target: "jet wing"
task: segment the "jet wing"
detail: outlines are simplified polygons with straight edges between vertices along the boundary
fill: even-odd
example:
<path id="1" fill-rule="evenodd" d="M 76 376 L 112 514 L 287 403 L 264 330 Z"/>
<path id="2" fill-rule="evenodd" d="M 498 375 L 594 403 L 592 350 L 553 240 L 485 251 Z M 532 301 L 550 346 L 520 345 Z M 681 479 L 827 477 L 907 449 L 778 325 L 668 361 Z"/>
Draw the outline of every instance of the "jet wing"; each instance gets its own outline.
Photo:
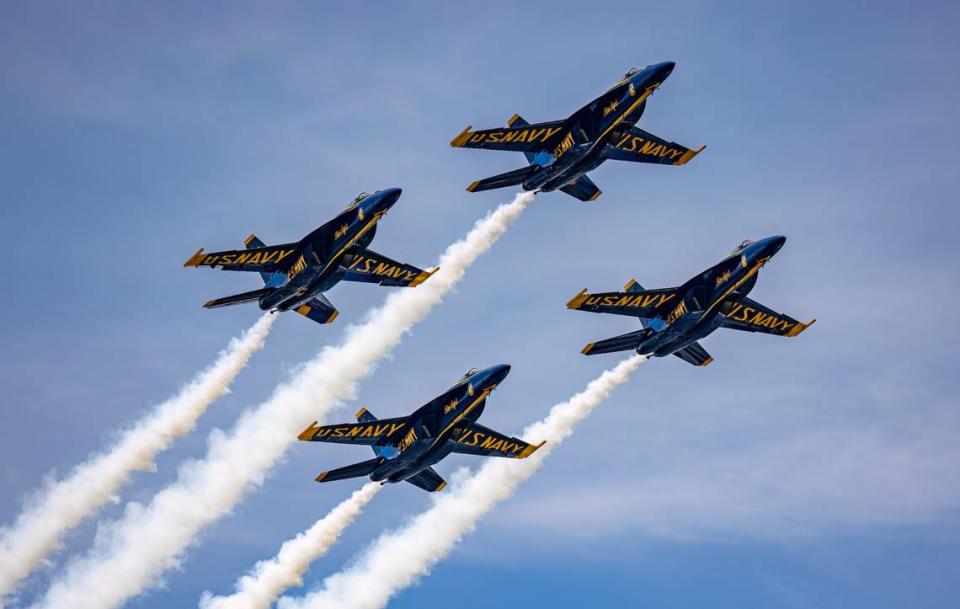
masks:
<path id="1" fill-rule="evenodd" d="M 672 165 L 683 165 L 703 150 L 704 146 L 697 150 L 692 150 L 674 142 L 669 142 L 634 126 L 609 142 L 608 157 L 615 160 Z"/>
<path id="2" fill-rule="evenodd" d="M 450 142 L 452 147 L 460 147 L 523 152 L 535 152 L 553 147 L 557 142 L 563 128 L 564 121 L 556 121 L 533 124 L 519 125 L 520 121 L 514 121 L 515 126 L 477 131 L 471 131 L 469 126 Z"/>
<path id="3" fill-rule="evenodd" d="M 772 310 L 749 298 L 744 297 L 736 301 L 726 303 L 721 310 L 723 316 L 722 327 L 743 331 L 764 333 L 790 337 L 798 335 L 815 322 L 815 318 L 806 323 L 802 323 L 790 317 Z"/>
<path id="4" fill-rule="evenodd" d="M 287 271 L 297 258 L 294 254 L 297 250 L 299 243 L 289 243 L 277 245 L 243 250 L 230 250 L 206 253 L 202 248 L 183 264 L 187 267 L 208 266 L 212 268 L 219 267 L 224 270 L 263 272 Z"/>
<path id="5" fill-rule="evenodd" d="M 513 458 L 526 458 L 543 445 L 543 441 L 537 445 L 532 445 L 518 438 L 510 437 L 476 423 L 459 426 L 452 431 L 449 441 L 452 445 L 451 452 L 471 455 Z"/>
<path id="6" fill-rule="evenodd" d="M 567 303 L 567 308 L 598 313 L 606 313 L 645 318 L 662 317 L 671 309 L 677 299 L 678 288 L 667 288 L 661 289 L 589 294 L 585 288 Z"/>
<path id="7" fill-rule="evenodd" d="M 407 425 L 407 417 L 396 418 L 380 419 L 371 422 L 349 423 L 324 426 L 318 426 L 316 421 L 298 435 L 298 440 L 308 441 L 364 445 L 382 444 Z"/>
<path id="8" fill-rule="evenodd" d="M 368 249 L 353 246 L 342 258 L 341 265 L 344 271 L 342 280 L 374 283 L 384 286 L 415 287 L 421 284 L 437 270 L 424 271 L 412 265 L 395 261 L 387 257 Z"/>

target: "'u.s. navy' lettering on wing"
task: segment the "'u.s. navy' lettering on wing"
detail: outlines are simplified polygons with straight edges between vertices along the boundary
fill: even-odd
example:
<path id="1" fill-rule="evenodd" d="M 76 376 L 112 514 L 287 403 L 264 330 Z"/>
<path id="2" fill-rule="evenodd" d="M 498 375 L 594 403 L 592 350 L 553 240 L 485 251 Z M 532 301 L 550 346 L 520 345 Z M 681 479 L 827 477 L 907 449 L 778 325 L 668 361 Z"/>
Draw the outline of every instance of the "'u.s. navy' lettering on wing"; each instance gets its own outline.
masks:
<path id="1" fill-rule="evenodd" d="M 727 314 L 727 318 L 737 321 L 743 322 L 760 327 L 767 328 L 775 332 L 781 332 L 785 333 L 797 324 L 782 319 L 775 315 L 756 310 L 752 307 L 746 306 L 741 303 L 735 303 Z"/>
<path id="2" fill-rule="evenodd" d="M 538 142 L 542 143 L 547 141 L 554 135 L 561 130 L 561 127 L 550 127 L 547 128 L 513 129 L 479 132 L 472 134 L 469 140 L 471 144 L 510 142 L 516 142 L 533 143 Z"/>
<path id="3" fill-rule="evenodd" d="M 630 294 L 628 295 L 619 295 L 591 296 L 586 299 L 585 304 L 591 306 L 602 306 L 635 307 L 642 308 L 659 307 L 674 298 L 675 294 L 634 295 Z"/>
<path id="4" fill-rule="evenodd" d="M 314 428 L 312 434 L 305 438 L 306 440 L 330 437 L 345 438 L 368 437 L 388 437 L 403 427 L 403 423 L 373 423 L 369 424 L 319 427 Z"/>
<path id="5" fill-rule="evenodd" d="M 207 266 L 259 265 L 275 264 L 279 263 L 294 252 L 294 249 L 287 249 L 283 250 L 275 249 L 275 250 L 244 252 L 232 252 L 220 254 L 212 254 L 205 256 L 200 264 Z"/>
<path id="6" fill-rule="evenodd" d="M 459 437 L 455 438 L 456 441 L 466 446 L 474 446 L 485 449 L 511 454 L 516 454 L 525 448 L 526 443 L 519 443 L 509 439 L 489 435 L 483 432 L 464 429 Z"/>
<path id="7" fill-rule="evenodd" d="M 417 271 L 405 270 L 402 266 L 380 261 L 374 258 L 357 255 L 354 261 L 347 269 L 353 271 L 407 281 L 411 281 L 420 273 Z"/>
<path id="8" fill-rule="evenodd" d="M 678 160 L 686 151 L 686 149 L 677 149 L 658 142 L 647 140 L 640 136 L 625 133 L 616 144 L 615 147 L 626 152 L 633 152 L 641 155 L 659 158 L 664 158 L 668 157 L 672 160 Z"/>

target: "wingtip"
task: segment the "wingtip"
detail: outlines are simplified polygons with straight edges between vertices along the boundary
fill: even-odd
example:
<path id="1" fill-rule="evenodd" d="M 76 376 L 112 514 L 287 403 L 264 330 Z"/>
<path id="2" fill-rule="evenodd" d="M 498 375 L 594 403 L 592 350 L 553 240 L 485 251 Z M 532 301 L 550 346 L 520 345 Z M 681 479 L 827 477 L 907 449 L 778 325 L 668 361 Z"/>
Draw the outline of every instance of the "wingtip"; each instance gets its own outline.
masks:
<path id="1" fill-rule="evenodd" d="M 680 166 L 685 164 L 705 149 L 707 145 L 702 145 L 699 149 L 695 150 L 689 150 L 676 161 L 674 165 Z"/>
<path id="2" fill-rule="evenodd" d="M 440 485 L 435 488 L 432 492 L 439 492 L 443 490 L 447 485 L 447 481 L 442 481 Z"/>
<path id="3" fill-rule="evenodd" d="M 321 472 L 315 479 L 316 482 L 323 482 L 329 473 L 328 471 L 324 471 L 326 472 Z"/>
<path id="4" fill-rule="evenodd" d="M 315 421 L 310 424 L 310 426 L 304 430 L 297 436 L 298 440 L 305 441 L 310 441 L 314 437 L 315 431 L 318 426 L 318 421 Z"/>
<path id="5" fill-rule="evenodd" d="M 530 444 L 520 453 L 519 458 L 524 459 L 531 455 L 544 445 L 546 441 L 542 441 L 537 445 Z"/>
<path id="6" fill-rule="evenodd" d="M 703 367 L 709 366 L 714 360 L 714 357 L 710 357 L 698 366 Z"/>
<path id="7" fill-rule="evenodd" d="M 592 350 L 594 347 L 596 343 L 589 343 L 581 350 L 581 354 L 586 355 L 590 355 Z"/>
<path id="8" fill-rule="evenodd" d="M 184 263 L 183 267 L 197 267 L 202 261 L 204 257 L 203 253 L 205 248 L 200 248 Z"/>
<path id="9" fill-rule="evenodd" d="M 578 309 L 588 297 L 587 289 L 583 289 L 575 295 L 565 306 L 569 309 Z"/>
<path id="10" fill-rule="evenodd" d="M 798 335 L 804 331 L 808 328 L 816 323 L 816 318 L 812 318 L 809 322 L 803 323 L 798 323 L 791 331 L 787 333 L 786 337 L 794 337 Z"/>
<path id="11" fill-rule="evenodd" d="M 477 187 L 479 186 L 480 182 L 479 180 L 473 182 L 469 185 L 467 186 L 466 191 L 470 192 L 474 192 Z"/>
<path id="12" fill-rule="evenodd" d="M 340 312 L 336 309 L 334 309 L 331 314 L 324 323 L 328 324 L 333 322 L 338 316 Z"/>
<path id="13" fill-rule="evenodd" d="M 216 300 L 210 300 L 205 303 L 204 302 L 203 308 L 209 309 L 214 307 Z"/>
<path id="14" fill-rule="evenodd" d="M 438 266 L 429 271 L 423 271 L 413 279 L 409 285 L 409 287 L 417 287 L 423 283 L 439 270 L 440 267 Z"/>
<path id="15" fill-rule="evenodd" d="M 602 191 L 598 189 L 588 200 L 589 201 L 594 201 L 601 196 L 602 192 Z"/>
<path id="16" fill-rule="evenodd" d="M 468 125 L 465 129 L 456 136 L 449 144 L 453 147 L 462 147 L 466 142 L 470 135 L 470 130 L 472 127 L 472 125 Z"/>

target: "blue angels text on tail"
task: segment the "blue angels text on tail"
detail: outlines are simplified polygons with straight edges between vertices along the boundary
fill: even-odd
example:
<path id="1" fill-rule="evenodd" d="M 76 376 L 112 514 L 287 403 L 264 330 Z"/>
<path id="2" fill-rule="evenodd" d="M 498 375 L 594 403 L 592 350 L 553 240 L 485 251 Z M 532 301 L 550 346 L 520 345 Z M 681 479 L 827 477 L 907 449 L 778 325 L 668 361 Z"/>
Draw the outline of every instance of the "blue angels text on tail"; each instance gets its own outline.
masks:
<path id="1" fill-rule="evenodd" d="M 674 67 L 674 62 L 665 62 L 630 71 L 606 92 L 564 120 L 530 124 L 516 114 L 509 120 L 506 128 L 471 131 L 469 126 L 451 141 L 451 146 L 524 152 L 529 166 L 474 182 L 466 189 L 472 192 L 519 185 L 525 190 L 542 192 L 560 190 L 582 201 L 593 201 L 602 191 L 585 175 L 609 159 L 668 165 L 683 165 L 702 150 L 703 146 L 696 150 L 662 139 L 635 126 L 644 111 L 647 99 L 671 73 Z"/>
<path id="2" fill-rule="evenodd" d="M 779 251 L 787 239 L 782 236 L 773 236 L 755 242 L 745 241 L 725 259 L 678 287 L 646 290 L 633 279 L 626 285 L 623 292 L 591 293 L 584 289 L 566 304 L 568 308 L 598 313 L 607 313 L 640 318 L 643 329 L 586 345 L 582 352 L 587 355 L 633 350 L 640 354 L 658 357 L 673 354 L 687 362 L 699 366 L 706 366 L 714 360 L 698 342 L 719 327 L 791 337 L 798 335 L 816 321 L 802 323 L 790 317 L 772 310 L 746 296 L 756 284 L 758 271 Z"/>
<path id="3" fill-rule="evenodd" d="M 259 272 L 264 284 L 264 288 L 209 301 L 203 306 L 212 308 L 257 301 L 261 309 L 275 311 L 293 310 L 321 324 L 331 323 L 339 313 L 322 293 L 342 281 L 368 282 L 386 286 L 417 287 L 437 270 L 424 271 L 414 266 L 392 260 L 367 248 L 373 239 L 379 221 L 400 197 L 401 188 L 390 188 L 370 194 L 361 194 L 341 213 L 297 242 L 267 246 L 252 234 L 245 241 L 246 250 L 231 250 L 207 253 L 200 249 L 183 265 L 189 267 L 206 266 L 226 270 Z"/>
<path id="4" fill-rule="evenodd" d="M 491 392 L 500 384 L 510 371 L 509 365 L 497 365 L 481 370 L 470 370 L 452 387 L 408 416 L 396 418 L 378 419 L 363 407 L 357 414 L 357 423 L 350 423 L 320 426 L 315 422 L 298 436 L 299 440 L 371 446 L 376 456 L 372 459 L 322 473 L 315 479 L 320 483 L 368 475 L 373 481 L 392 482 L 406 481 L 429 492 L 441 491 L 447 483 L 430 467 L 452 453 L 525 459 L 543 444 L 532 445 L 518 438 L 507 436 L 477 423 Z"/>

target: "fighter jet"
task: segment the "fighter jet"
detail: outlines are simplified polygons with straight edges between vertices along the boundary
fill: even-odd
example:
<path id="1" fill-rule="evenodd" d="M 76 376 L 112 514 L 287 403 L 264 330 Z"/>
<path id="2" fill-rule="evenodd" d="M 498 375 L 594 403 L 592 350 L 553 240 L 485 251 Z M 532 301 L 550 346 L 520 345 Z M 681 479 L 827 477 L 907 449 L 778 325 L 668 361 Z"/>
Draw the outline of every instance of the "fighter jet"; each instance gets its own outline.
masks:
<path id="1" fill-rule="evenodd" d="M 378 222 L 397 201 L 402 191 L 398 188 L 390 188 L 370 194 L 360 193 L 344 211 L 297 242 L 268 246 L 252 234 L 245 240 L 246 250 L 230 250 L 207 253 L 201 248 L 183 264 L 187 267 L 204 266 L 226 270 L 259 272 L 264 284 L 264 288 L 208 301 L 203 307 L 212 308 L 257 301 L 261 310 L 280 311 L 294 310 L 319 324 L 331 323 L 339 313 L 322 293 L 341 281 L 371 282 L 385 286 L 417 287 L 437 270 L 424 271 L 414 266 L 395 261 L 367 248 L 375 236 Z"/>
<path id="2" fill-rule="evenodd" d="M 547 192 L 558 189 L 582 201 L 593 201 L 602 191 L 585 175 L 608 159 L 670 165 L 683 165 L 705 148 L 692 150 L 674 142 L 664 140 L 635 126 L 644 111 L 647 99 L 674 70 L 674 62 L 664 62 L 645 67 L 632 69 L 605 93 L 563 120 L 531 124 L 516 114 L 507 121 L 507 128 L 470 131 L 470 125 L 451 141 L 451 146 L 523 152 L 530 166 L 473 182 L 466 189 L 473 192 L 518 185 L 527 191 Z"/>
<path id="3" fill-rule="evenodd" d="M 384 483 L 406 481 L 429 492 L 441 491 L 447 484 L 431 467 L 452 452 L 491 457 L 526 458 L 544 444 L 532 445 L 520 439 L 504 435 L 477 423 L 491 392 L 500 384 L 510 371 L 510 365 L 497 365 L 481 370 L 470 370 L 451 388 L 406 417 L 378 419 L 363 407 L 356 415 L 357 423 L 321 426 L 315 422 L 298 436 L 299 440 L 372 446 L 376 458 L 322 473 L 315 478 L 319 483 L 364 476 Z"/>
<path id="4" fill-rule="evenodd" d="M 643 329 L 612 338 L 588 344 L 581 352 L 586 355 L 633 350 L 640 354 L 660 357 L 672 354 L 695 366 L 706 366 L 714 360 L 697 341 L 719 328 L 724 328 L 794 337 L 814 323 L 816 319 L 803 323 L 774 311 L 747 297 L 756 283 L 758 271 L 779 251 L 787 239 L 782 236 L 773 236 L 754 242 L 745 240 L 724 260 L 691 279 L 680 287 L 646 290 L 634 280 L 627 283 L 623 291 L 591 294 L 584 289 L 566 304 L 568 308 L 598 313 L 609 313 L 640 318 Z"/>

